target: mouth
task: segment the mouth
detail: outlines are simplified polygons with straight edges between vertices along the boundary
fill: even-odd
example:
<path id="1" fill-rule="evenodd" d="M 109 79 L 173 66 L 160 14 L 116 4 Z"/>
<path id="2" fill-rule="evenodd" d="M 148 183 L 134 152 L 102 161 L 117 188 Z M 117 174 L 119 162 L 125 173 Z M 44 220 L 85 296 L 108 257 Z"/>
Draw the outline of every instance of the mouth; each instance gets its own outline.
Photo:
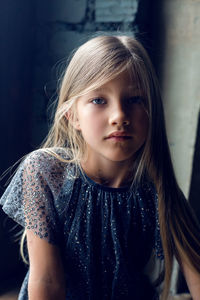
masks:
<path id="1" fill-rule="evenodd" d="M 133 137 L 128 134 L 129 133 L 123 132 L 114 132 L 109 135 L 108 136 L 106 139 L 111 139 L 120 141 L 121 139 L 121 141 L 128 140 L 132 138 Z"/>

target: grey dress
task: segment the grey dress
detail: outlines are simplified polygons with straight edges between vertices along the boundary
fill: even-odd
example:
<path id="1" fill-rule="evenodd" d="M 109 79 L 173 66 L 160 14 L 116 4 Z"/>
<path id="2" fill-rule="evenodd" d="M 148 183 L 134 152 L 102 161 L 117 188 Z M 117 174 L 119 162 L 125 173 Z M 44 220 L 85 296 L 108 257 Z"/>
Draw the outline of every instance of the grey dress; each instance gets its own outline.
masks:
<path id="1" fill-rule="evenodd" d="M 157 271 L 162 269 L 164 260 L 158 221 L 157 195 L 153 184 L 145 180 L 138 186 L 115 188 L 104 186 L 94 182 L 83 173 L 72 163 L 62 162 L 57 158 L 41 150 L 37 150 L 28 155 L 22 163 L 2 197 L 0 201 L 4 211 L 10 217 L 28 230 L 32 230 L 40 238 L 60 247 L 65 271 L 67 299 L 72 300 L 95 300 L 102 299 L 107 300 L 128 299 L 137 300 L 158 298 L 158 293 L 152 282 Z M 19 299 L 23 300 L 28 299 L 27 293 L 28 277 L 27 273 L 20 292 Z M 65 157 L 65 150 L 56 148 L 57 153 Z"/>

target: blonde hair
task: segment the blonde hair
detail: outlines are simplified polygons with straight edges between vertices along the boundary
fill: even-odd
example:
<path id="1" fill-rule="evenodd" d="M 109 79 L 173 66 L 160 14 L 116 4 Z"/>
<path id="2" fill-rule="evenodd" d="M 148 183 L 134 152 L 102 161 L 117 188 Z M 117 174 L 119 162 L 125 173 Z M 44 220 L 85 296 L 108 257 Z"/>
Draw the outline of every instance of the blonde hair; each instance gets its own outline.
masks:
<path id="1" fill-rule="evenodd" d="M 200 249 L 200 243 L 198 240 L 198 227 L 185 199 L 178 186 L 175 177 L 171 160 L 166 134 L 163 110 L 159 87 L 155 73 L 148 55 L 142 45 L 135 38 L 128 36 L 115 36 L 105 35 L 93 38 L 78 48 L 71 60 L 64 75 L 60 89 L 59 98 L 54 120 L 52 127 L 46 140 L 42 146 L 44 150 L 57 156 L 53 149 L 55 147 L 62 147 L 67 150 L 71 161 L 79 163 L 85 152 L 85 143 L 80 132 L 74 128 L 72 122 L 76 117 L 76 100 L 81 96 L 92 90 L 96 89 L 126 70 L 130 71 L 139 88 L 142 92 L 144 96 L 146 109 L 149 116 L 149 127 L 147 139 L 144 145 L 139 152 L 136 161 L 134 162 L 135 174 L 134 181 L 139 182 L 144 174 L 148 175 L 150 179 L 154 182 L 158 195 L 158 199 L 160 227 L 165 259 L 165 277 L 163 295 L 163 299 L 167 299 L 171 276 L 173 255 L 175 254 L 179 262 L 183 260 L 191 266 L 191 267 L 200 273 L 200 257 L 198 253 Z M 67 161 L 60 157 L 59 159 Z"/>
<path id="2" fill-rule="evenodd" d="M 64 147 L 70 149 L 69 155 L 70 155 L 73 161 L 78 162 L 81 160 L 83 153 L 85 153 L 85 143 L 80 132 L 75 129 L 71 121 L 76 118 L 76 100 L 81 96 L 101 86 L 110 80 L 116 77 L 121 73 L 126 70 L 130 71 L 133 77 L 137 80 L 138 88 L 146 92 L 145 98 L 150 100 L 150 88 L 148 76 L 144 76 L 146 72 L 147 68 L 144 61 L 140 59 L 140 54 L 137 55 L 136 51 L 139 45 L 131 43 L 134 40 L 125 36 L 99 36 L 90 40 L 78 48 L 70 62 L 63 78 L 61 87 L 60 88 L 59 99 L 53 125 L 45 142 L 42 146 L 43 148 L 60 147 Z M 66 118 L 66 113 L 69 113 L 70 118 Z M 150 105 L 148 110 L 150 113 L 151 107 Z M 142 47 L 138 50 L 142 51 Z M 148 102 L 146 104 L 148 107 Z"/>

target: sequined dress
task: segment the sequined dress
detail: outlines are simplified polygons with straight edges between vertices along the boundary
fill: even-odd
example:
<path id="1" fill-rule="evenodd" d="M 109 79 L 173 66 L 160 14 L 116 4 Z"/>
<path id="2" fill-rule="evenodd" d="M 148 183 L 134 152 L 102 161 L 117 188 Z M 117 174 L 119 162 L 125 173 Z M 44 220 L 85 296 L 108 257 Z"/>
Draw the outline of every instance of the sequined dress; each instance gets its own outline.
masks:
<path id="1" fill-rule="evenodd" d="M 36 235 L 50 243 L 58 245 L 61 249 L 66 281 L 67 300 L 115 300 L 119 299 L 148 300 L 158 299 L 158 293 L 152 282 L 163 267 L 163 254 L 159 229 L 157 203 L 157 195 L 153 184 L 144 180 L 139 186 L 116 188 L 100 185 L 92 180 L 72 163 L 66 163 L 51 155 L 41 150 L 37 150 L 28 155 L 22 163 L 2 197 L 0 201 L 6 214 L 22 226 L 34 231 Z M 27 273 L 20 291 L 19 300 L 28 300 L 27 291 L 29 273 Z M 57 153 L 64 157 L 64 150 L 56 149 Z"/>

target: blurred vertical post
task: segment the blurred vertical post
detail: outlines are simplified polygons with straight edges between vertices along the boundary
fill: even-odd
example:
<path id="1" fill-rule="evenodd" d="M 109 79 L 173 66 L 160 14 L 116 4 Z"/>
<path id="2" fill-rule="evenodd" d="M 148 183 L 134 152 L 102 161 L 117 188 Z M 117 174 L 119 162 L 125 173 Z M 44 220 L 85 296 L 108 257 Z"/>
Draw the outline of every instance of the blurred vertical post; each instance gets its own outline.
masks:
<path id="1" fill-rule="evenodd" d="M 172 156 L 178 181 L 186 197 L 188 197 L 190 186 L 193 159 L 197 130 L 198 116 L 200 105 L 200 38 L 199 34 L 200 30 L 200 0 L 164 0 L 162 10 L 163 34 L 163 48 L 162 79 L 162 86 L 168 135 Z"/>
<path id="2" fill-rule="evenodd" d="M 199 34 L 200 30 L 200 0 L 163 0 L 160 13 L 160 26 L 161 37 L 160 46 L 162 50 L 161 68 L 162 80 L 162 87 L 166 120 L 168 137 L 173 161 L 178 182 L 186 197 L 188 198 L 190 189 L 193 161 L 197 136 L 197 128 L 200 105 L 200 38 Z M 172 280 L 172 292 L 176 292 L 176 279 L 179 267 L 175 264 Z"/>

